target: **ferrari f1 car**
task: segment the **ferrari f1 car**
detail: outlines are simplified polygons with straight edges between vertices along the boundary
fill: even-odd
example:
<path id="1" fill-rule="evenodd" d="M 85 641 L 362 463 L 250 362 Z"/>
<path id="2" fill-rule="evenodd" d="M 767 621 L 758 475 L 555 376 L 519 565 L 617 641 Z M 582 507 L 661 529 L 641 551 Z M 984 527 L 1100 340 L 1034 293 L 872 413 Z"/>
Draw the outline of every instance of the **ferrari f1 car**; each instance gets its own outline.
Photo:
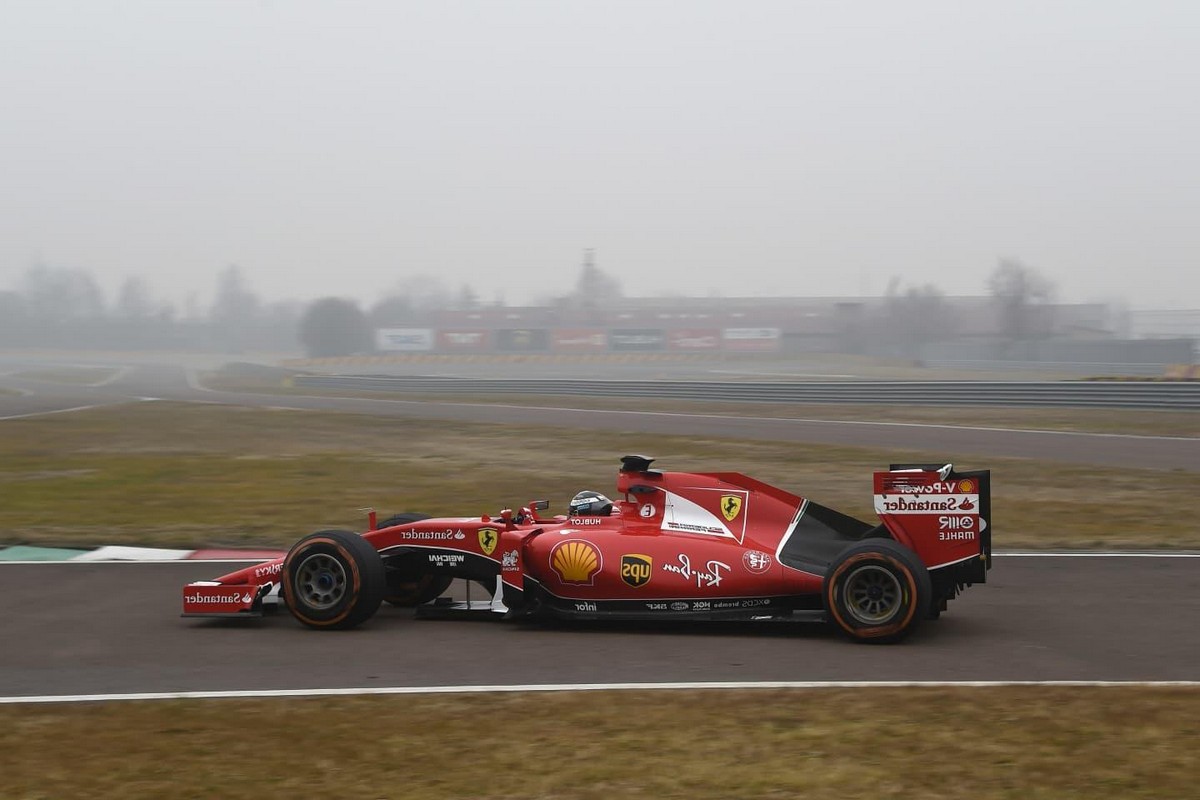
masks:
<path id="1" fill-rule="evenodd" d="M 433 519 L 413 513 L 394 516 L 362 533 L 327 529 L 301 538 L 284 557 L 183 587 L 183 616 L 258 617 L 267 606 L 284 604 L 298 621 L 314 629 L 354 628 L 373 616 L 384 601 L 434 616 L 481 615 L 502 619 L 544 616 L 582 619 L 825 620 L 854 641 L 891 642 L 905 637 L 925 619 L 936 618 L 965 586 L 985 582 L 991 563 L 990 471 L 956 471 L 952 465 L 897 464 L 874 474 L 874 505 L 880 524 L 868 523 L 739 473 L 662 472 L 651 469 L 652 458 L 625 456 L 616 479 L 620 499 L 586 515 L 546 516 L 546 500 L 493 515 Z M 442 596 L 455 578 L 466 580 L 466 602 Z M 470 600 L 471 586 L 483 586 L 492 599 Z"/>

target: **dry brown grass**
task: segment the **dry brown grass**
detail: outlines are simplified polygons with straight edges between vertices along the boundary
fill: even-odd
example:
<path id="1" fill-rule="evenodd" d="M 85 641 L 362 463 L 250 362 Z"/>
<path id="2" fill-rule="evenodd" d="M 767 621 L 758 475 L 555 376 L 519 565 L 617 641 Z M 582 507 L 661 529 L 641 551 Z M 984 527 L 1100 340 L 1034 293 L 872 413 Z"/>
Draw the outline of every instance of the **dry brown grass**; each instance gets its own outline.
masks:
<path id="1" fill-rule="evenodd" d="M 599 442 L 592 431 L 371 417 L 362 415 L 163 403 L 142 403 L 62 415 L 5 421 L 0 442 L 0 542 L 55 545 L 138 544 L 170 546 L 290 544 L 301 534 L 323 527 L 364 528 L 366 522 L 357 509 L 370 505 L 385 513 L 414 510 L 441 516 L 490 513 L 537 498 L 549 498 L 559 510 L 580 487 L 611 489 L 618 456 L 631 451 L 657 455 L 662 467 L 695 471 L 736 469 L 866 519 L 872 518 L 870 472 L 896 460 L 927 460 L 935 454 L 768 442 L 612 433 Z M 996 547 L 1199 547 L 1200 529 L 1179 523 L 1181 510 L 1195 506 L 1194 473 L 1088 467 L 1018 459 L 993 459 L 960 467 L 993 469 Z"/>
<path id="2" fill-rule="evenodd" d="M 110 367 L 97 367 L 79 366 L 77 367 L 60 367 L 52 369 L 41 369 L 15 373 L 14 377 L 59 383 L 90 385 L 106 380 L 116 374 L 117 370 Z"/>
<path id="3" fill-rule="evenodd" d="M 0 795 L 17 798 L 201 798 L 233 796 L 594 799 L 614 797 L 679 798 L 854 798 L 867 797 L 1083 799 L 1197 797 L 1194 744 L 1200 737 L 1200 692 L 1193 688 L 997 688 L 626 692 L 147 702 L 0 707 L 0 748 L 7 765 L 0 775 Z"/>

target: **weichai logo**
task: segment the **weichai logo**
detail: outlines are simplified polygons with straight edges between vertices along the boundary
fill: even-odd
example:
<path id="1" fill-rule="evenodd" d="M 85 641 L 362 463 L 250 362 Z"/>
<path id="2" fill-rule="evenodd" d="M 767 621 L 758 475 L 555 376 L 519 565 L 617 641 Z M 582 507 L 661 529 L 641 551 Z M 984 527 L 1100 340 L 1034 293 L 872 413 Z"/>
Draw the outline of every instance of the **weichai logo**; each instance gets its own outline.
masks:
<path id="1" fill-rule="evenodd" d="M 621 557 L 620 574 L 623 582 L 635 588 L 647 584 L 652 577 L 653 563 L 651 556 L 636 554 L 626 554 Z"/>

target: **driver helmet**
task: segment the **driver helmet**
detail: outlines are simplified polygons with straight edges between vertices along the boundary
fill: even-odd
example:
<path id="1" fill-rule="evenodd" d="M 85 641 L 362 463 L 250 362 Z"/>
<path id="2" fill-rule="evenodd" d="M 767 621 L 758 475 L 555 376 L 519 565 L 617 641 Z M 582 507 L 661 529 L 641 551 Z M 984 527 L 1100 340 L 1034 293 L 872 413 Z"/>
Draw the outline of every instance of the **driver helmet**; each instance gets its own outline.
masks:
<path id="1" fill-rule="evenodd" d="M 568 516 L 607 516 L 611 514 L 613 507 L 613 502 L 603 494 L 592 490 L 584 490 L 576 494 L 569 504 Z"/>

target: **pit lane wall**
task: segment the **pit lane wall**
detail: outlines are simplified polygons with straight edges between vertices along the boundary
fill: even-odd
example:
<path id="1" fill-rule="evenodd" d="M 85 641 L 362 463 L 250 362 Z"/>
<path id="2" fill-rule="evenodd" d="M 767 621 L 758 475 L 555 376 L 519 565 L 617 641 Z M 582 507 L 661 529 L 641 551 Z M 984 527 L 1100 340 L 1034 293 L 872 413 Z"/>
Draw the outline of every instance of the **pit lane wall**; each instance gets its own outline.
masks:
<path id="1" fill-rule="evenodd" d="M 375 331 L 375 352 L 382 354 L 639 354 L 771 353 L 780 351 L 783 339 L 782 330 L 776 327 L 710 327 L 669 328 L 661 327 L 605 327 L 581 326 L 568 328 L 380 328 Z"/>

